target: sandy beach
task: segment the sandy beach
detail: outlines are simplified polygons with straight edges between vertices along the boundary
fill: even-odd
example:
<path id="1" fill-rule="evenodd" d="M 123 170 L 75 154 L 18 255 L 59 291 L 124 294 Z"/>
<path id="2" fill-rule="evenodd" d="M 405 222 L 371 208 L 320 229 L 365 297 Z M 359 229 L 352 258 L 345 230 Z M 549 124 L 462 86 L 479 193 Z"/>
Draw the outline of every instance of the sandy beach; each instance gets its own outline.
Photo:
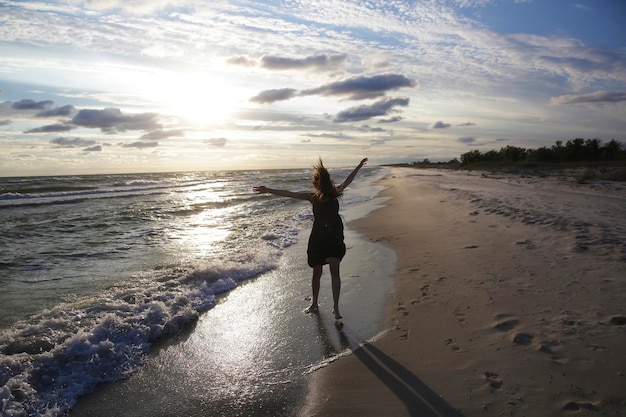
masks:
<path id="1" fill-rule="evenodd" d="M 388 297 L 385 335 L 367 343 L 351 327 L 347 316 L 342 334 L 354 352 L 309 375 L 309 393 L 302 416 L 515 416 L 624 415 L 626 411 L 626 245 L 626 187 L 618 183 L 579 183 L 564 173 L 538 177 L 483 175 L 479 173 L 393 168 L 382 182 L 388 203 L 365 218 L 350 222 L 350 227 L 395 251 L 397 259 L 393 288 Z"/>

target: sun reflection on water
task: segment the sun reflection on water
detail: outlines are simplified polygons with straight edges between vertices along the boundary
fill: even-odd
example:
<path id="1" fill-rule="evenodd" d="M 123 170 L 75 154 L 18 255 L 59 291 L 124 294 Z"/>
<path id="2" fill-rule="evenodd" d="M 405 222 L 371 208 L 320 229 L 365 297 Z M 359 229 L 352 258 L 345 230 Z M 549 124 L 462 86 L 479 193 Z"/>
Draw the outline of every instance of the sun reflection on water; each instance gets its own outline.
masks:
<path id="1" fill-rule="evenodd" d="M 180 228 L 170 231 L 170 238 L 178 240 L 179 252 L 182 257 L 190 259 L 221 255 L 223 248 L 223 244 L 233 232 L 228 227 L 229 221 L 225 220 L 233 216 L 236 209 L 224 201 L 228 198 L 220 190 L 220 184 L 211 184 L 210 189 L 205 186 L 184 196 L 185 203 L 184 210 L 190 213 L 196 213 L 187 217 Z"/>

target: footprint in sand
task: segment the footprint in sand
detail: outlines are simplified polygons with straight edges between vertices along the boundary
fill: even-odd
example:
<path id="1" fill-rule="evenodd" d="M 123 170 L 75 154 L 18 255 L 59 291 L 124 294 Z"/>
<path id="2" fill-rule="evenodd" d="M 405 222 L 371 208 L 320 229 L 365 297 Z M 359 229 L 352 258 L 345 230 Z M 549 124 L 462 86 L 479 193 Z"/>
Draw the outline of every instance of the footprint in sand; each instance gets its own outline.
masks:
<path id="1" fill-rule="evenodd" d="M 626 317 L 622 316 L 613 316 L 608 320 L 608 324 L 611 325 L 617 326 L 626 325 Z"/>
<path id="2" fill-rule="evenodd" d="M 521 333 L 516 333 L 513 338 L 513 342 L 518 345 L 529 345 L 532 343 L 533 339 L 533 335 L 527 333 L 519 332 Z"/>
<path id="3" fill-rule="evenodd" d="M 605 346 L 594 344 L 590 344 L 585 347 L 588 349 L 594 351 L 601 352 L 606 351 L 607 348 Z"/>
<path id="4" fill-rule="evenodd" d="M 563 410 L 572 411 L 579 411 L 582 409 L 594 411 L 599 411 L 598 407 L 592 403 L 588 402 L 582 402 L 569 401 L 563 406 Z"/>
<path id="5" fill-rule="evenodd" d="M 528 239 L 524 240 L 515 242 L 515 245 L 519 246 L 523 246 L 527 249 L 534 249 L 535 247 L 534 243 L 531 240 Z"/>
<path id="6" fill-rule="evenodd" d="M 460 348 L 453 339 L 449 338 L 444 343 L 444 345 L 449 346 L 450 346 L 453 351 L 460 351 Z"/>
<path id="7" fill-rule="evenodd" d="M 492 388 L 495 389 L 501 389 L 503 380 L 499 378 L 497 373 L 487 371 L 484 375 L 485 382 Z"/>
<path id="8" fill-rule="evenodd" d="M 515 319 L 509 319 L 496 323 L 494 326 L 495 329 L 502 332 L 506 332 L 511 330 L 517 326 L 519 325 L 519 321 Z"/>
<path id="9" fill-rule="evenodd" d="M 411 301 L 412 305 L 421 303 L 429 298 L 429 292 L 430 286 L 429 284 L 425 284 L 420 288 L 421 293 L 419 297 Z"/>

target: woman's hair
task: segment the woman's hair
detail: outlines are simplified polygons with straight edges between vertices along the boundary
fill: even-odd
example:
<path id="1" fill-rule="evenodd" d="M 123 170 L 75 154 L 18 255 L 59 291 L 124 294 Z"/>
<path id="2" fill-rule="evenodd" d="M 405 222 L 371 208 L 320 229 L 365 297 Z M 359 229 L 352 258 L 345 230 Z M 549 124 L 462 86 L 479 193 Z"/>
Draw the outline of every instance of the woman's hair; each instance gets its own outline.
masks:
<path id="1" fill-rule="evenodd" d="M 341 193 L 338 193 L 336 188 L 333 182 L 327 169 L 323 165 L 321 158 L 320 158 L 317 163 L 314 167 L 314 171 L 312 179 L 312 184 L 315 190 L 314 193 L 315 197 L 321 200 L 329 198 L 335 198 L 341 196 Z"/>

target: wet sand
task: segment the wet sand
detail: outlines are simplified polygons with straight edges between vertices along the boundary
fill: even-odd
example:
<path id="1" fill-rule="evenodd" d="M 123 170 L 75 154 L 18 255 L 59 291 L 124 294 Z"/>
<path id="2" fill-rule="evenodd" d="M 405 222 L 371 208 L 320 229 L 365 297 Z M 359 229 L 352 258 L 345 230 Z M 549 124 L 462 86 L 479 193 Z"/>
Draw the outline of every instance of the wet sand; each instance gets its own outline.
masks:
<path id="1" fill-rule="evenodd" d="M 309 394 L 301 416 L 521 416 L 626 415 L 626 225 L 626 186 L 614 183 L 578 184 L 564 173 L 547 177 L 496 176 L 394 167 L 381 184 L 388 188 L 382 194 L 391 198 L 385 207 L 349 224 L 373 242 L 381 243 L 395 250 L 397 261 L 393 289 L 388 298 L 386 313 L 387 334 L 375 341 L 360 340 L 347 317 L 342 335 L 354 352 L 309 375 Z"/>

